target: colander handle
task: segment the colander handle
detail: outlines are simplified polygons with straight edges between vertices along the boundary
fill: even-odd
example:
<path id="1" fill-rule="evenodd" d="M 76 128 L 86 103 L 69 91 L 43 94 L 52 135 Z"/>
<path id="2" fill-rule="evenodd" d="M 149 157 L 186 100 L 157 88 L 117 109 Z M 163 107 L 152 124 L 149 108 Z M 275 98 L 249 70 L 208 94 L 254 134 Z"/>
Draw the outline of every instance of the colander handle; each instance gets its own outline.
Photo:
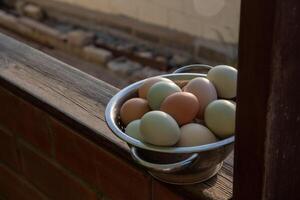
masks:
<path id="1" fill-rule="evenodd" d="M 130 149 L 131 155 L 136 162 L 145 167 L 149 169 L 161 172 L 168 173 L 176 172 L 184 169 L 192 164 L 198 156 L 197 152 L 193 154 L 189 157 L 179 162 L 168 164 L 158 164 L 149 162 L 144 160 L 139 156 L 137 152 L 137 148 L 132 146 Z"/>
<path id="2" fill-rule="evenodd" d="M 212 67 L 212 66 L 204 64 L 192 64 L 190 65 L 184 66 L 180 68 L 179 68 L 172 73 L 186 73 L 190 72 L 201 71 L 203 73 L 204 70 L 206 75 L 207 73 Z"/>

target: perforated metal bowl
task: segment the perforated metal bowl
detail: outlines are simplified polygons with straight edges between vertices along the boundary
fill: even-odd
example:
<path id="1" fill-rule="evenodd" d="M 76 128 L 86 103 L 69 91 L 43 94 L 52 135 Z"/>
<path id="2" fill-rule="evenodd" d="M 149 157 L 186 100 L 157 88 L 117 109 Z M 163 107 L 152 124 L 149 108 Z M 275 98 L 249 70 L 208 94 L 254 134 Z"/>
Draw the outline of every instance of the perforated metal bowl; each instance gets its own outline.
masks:
<path id="1" fill-rule="evenodd" d="M 129 144 L 131 154 L 134 160 L 141 165 L 148 169 L 149 173 L 161 181 L 173 184 L 191 184 L 204 181 L 215 175 L 221 167 L 224 160 L 230 153 L 233 150 L 234 136 L 221 140 L 217 142 L 199 146 L 187 147 L 164 147 L 156 146 L 142 142 L 125 134 L 123 126 L 119 116 L 119 112 L 122 104 L 127 100 L 134 97 L 137 97 L 137 90 L 145 80 L 143 80 L 128 86 L 120 91 L 112 98 L 108 104 L 105 112 L 105 116 L 107 124 L 114 134 Z M 181 84 L 197 77 L 206 77 L 206 73 L 212 66 L 198 64 L 183 67 L 177 70 L 172 74 L 168 74 L 160 76 Z M 201 71 L 201 73 L 183 73 L 186 72 L 190 72 Z"/>

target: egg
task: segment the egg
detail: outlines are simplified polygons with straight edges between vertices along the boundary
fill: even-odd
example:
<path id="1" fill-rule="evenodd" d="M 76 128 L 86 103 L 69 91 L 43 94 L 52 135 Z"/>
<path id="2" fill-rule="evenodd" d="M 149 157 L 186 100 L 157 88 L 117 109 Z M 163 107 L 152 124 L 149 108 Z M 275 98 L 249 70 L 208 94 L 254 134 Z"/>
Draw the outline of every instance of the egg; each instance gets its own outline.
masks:
<path id="1" fill-rule="evenodd" d="M 185 92 L 189 92 L 195 95 L 197 98 L 199 102 L 199 106 L 198 117 L 201 118 L 203 117 L 204 111 L 206 106 L 211 102 L 217 99 L 217 93 L 215 88 L 211 82 L 207 79 L 202 77 L 192 79 L 185 87 L 184 90 Z"/>
<path id="2" fill-rule="evenodd" d="M 162 81 L 171 82 L 172 82 L 171 80 L 166 78 L 160 77 L 154 77 L 146 79 L 140 87 L 139 86 L 138 93 L 139 97 L 142 98 L 146 99 L 147 97 L 148 90 L 152 87 L 151 86 L 158 82 Z"/>
<path id="3" fill-rule="evenodd" d="M 134 98 L 127 100 L 121 107 L 120 111 L 120 115 L 122 122 L 126 125 L 132 121 L 138 119 L 140 119 L 143 115 L 149 111 L 150 111 L 147 100 L 140 98 Z"/>
<path id="4" fill-rule="evenodd" d="M 196 146 L 203 145 L 216 142 L 217 140 L 216 136 L 212 133 L 209 129 L 202 125 L 194 123 L 190 123 L 181 127 L 181 134 L 180 139 L 177 145 L 177 146 L 184 147 Z"/>
<path id="5" fill-rule="evenodd" d="M 198 112 L 199 108 L 199 103 L 197 97 L 191 93 L 185 92 L 177 92 L 172 94 L 165 98 L 161 105 L 160 110 L 165 112 L 172 116 L 177 122 L 180 126 L 181 125 L 191 122 L 196 116 Z"/>
<path id="6" fill-rule="evenodd" d="M 235 105 L 236 105 L 236 102 L 232 100 L 228 100 Z"/>
<path id="7" fill-rule="evenodd" d="M 204 119 L 207 126 L 211 131 L 219 137 L 221 138 L 225 138 L 230 136 L 234 134 L 235 130 L 235 121 L 236 105 L 231 102 L 227 100 L 217 100 L 210 103 L 205 110 Z"/>
<path id="8" fill-rule="evenodd" d="M 140 121 L 142 120 L 135 120 L 131 122 L 130 122 L 125 129 L 125 133 L 131 137 L 132 137 L 140 141 L 142 141 L 142 137 L 140 131 Z"/>
<path id="9" fill-rule="evenodd" d="M 179 86 L 172 82 L 160 81 L 162 82 L 155 83 L 149 90 L 147 95 L 147 99 L 150 106 L 152 110 L 157 110 L 159 109 L 161 104 L 167 96 L 168 96 L 176 92 L 181 92 L 181 90 Z"/>
<path id="10" fill-rule="evenodd" d="M 141 118 L 140 128 L 141 134 L 144 141 L 150 144 L 161 146 L 171 146 L 177 143 L 180 137 L 180 129 L 178 125 L 174 119 L 171 116 L 164 112 L 160 111 L 151 111 L 147 113 Z"/>
<path id="11" fill-rule="evenodd" d="M 219 97 L 222 98 L 230 99 L 236 97 L 237 83 L 237 75 L 238 73 L 236 69 L 230 66 L 224 65 L 221 65 L 217 66 L 213 67 L 215 68 L 210 69 L 207 75 L 207 78 L 213 83 L 216 88 Z"/>

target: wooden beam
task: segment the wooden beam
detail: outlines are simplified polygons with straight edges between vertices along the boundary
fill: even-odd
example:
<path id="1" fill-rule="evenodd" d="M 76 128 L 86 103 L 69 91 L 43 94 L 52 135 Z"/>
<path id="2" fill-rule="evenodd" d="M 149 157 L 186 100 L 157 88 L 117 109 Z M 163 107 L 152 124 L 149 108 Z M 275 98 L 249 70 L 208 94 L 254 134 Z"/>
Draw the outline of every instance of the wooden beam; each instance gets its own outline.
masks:
<path id="1" fill-rule="evenodd" d="M 300 194 L 297 190 L 300 183 L 300 147 L 299 143 L 300 139 L 300 76 L 300 1 L 296 0 L 267 0 L 263 1 L 257 0 L 242 0 L 241 9 L 241 18 L 239 52 L 239 70 L 238 85 L 236 141 L 235 150 L 234 198 L 243 200 L 272 199 L 300 199 Z"/>

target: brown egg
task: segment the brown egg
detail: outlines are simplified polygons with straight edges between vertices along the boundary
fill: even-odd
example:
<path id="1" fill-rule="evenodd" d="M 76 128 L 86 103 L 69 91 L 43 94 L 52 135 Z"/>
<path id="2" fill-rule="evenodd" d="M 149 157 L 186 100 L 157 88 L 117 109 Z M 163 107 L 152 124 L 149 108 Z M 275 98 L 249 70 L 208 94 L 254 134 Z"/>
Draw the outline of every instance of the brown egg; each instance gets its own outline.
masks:
<path id="1" fill-rule="evenodd" d="M 199 111 L 198 116 L 201 120 L 203 117 L 204 111 L 207 105 L 214 100 L 218 99 L 217 98 L 217 93 L 215 88 L 211 82 L 207 79 L 205 78 L 200 77 L 192 79 L 185 87 L 184 90 L 185 92 L 189 92 L 195 95 L 197 98 L 199 102 Z"/>
<path id="2" fill-rule="evenodd" d="M 140 87 L 138 91 L 138 94 L 140 98 L 142 98 L 146 99 L 147 97 L 148 90 L 149 90 L 151 86 L 160 81 L 165 81 L 172 82 L 171 80 L 166 78 L 160 77 L 151 77 L 153 78 L 149 78 L 145 80 L 145 81 Z"/>
<path id="3" fill-rule="evenodd" d="M 198 112 L 199 108 L 199 103 L 197 97 L 191 93 L 185 92 L 177 92 L 173 94 L 172 94 L 165 99 L 161 105 L 160 110 L 165 112 L 172 116 L 177 122 L 180 126 L 181 125 L 191 122 L 196 116 Z"/>
<path id="4" fill-rule="evenodd" d="M 122 106 L 120 110 L 120 115 L 122 122 L 126 125 L 130 123 L 130 122 L 134 120 L 139 119 L 146 113 L 149 111 L 150 111 L 147 100 L 140 98 L 134 98 L 127 100 Z"/>

